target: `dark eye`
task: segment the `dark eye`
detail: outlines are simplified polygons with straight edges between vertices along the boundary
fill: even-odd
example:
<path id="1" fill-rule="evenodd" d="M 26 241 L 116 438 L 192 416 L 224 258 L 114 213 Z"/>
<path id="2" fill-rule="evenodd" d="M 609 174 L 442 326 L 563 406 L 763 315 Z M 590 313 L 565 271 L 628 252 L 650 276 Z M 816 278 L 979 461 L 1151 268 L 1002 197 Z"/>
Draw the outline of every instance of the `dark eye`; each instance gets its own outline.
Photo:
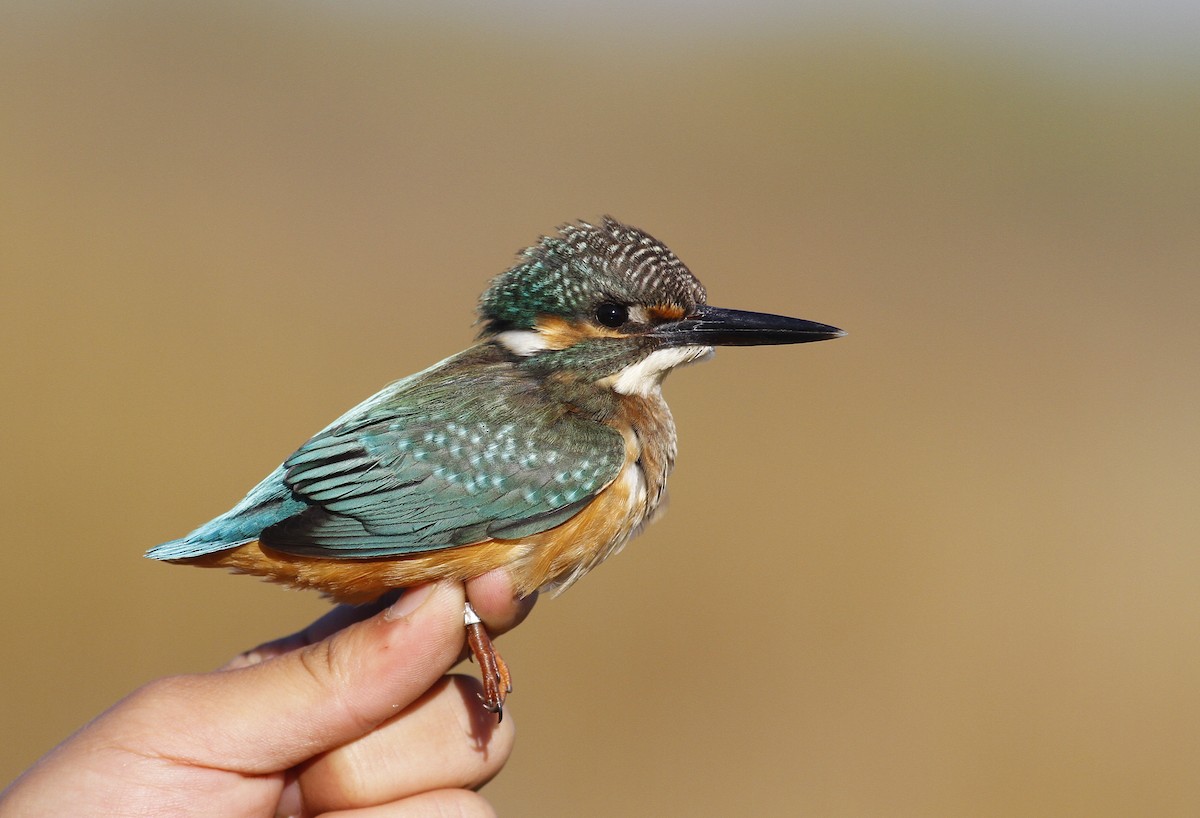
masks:
<path id="1" fill-rule="evenodd" d="M 608 302 L 598 305 L 596 312 L 596 318 L 599 323 L 610 328 L 617 328 L 624 324 L 628 319 L 628 308 L 624 305 Z"/>

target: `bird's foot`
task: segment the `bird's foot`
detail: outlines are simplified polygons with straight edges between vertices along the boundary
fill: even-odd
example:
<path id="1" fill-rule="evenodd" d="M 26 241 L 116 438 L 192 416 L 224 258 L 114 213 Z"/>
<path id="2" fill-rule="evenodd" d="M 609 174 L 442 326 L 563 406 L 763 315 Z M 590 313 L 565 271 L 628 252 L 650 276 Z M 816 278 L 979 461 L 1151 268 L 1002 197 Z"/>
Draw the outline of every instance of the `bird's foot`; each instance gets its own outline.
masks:
<path id="1" fill-rule="evenodd" d="M 497 651 L 481 620 L 468 601 L 464 610 L 464 619 L 466 627 L 467 641 L 474 659 L 480 667 L 483 687 L 483 692 L 480 697 L 484 707 L 490 712 L 496 713 L 498 722 L 503 718 L 503 708 L 507 695 L 512 689 L 511 678 L 506 664 Z"/>

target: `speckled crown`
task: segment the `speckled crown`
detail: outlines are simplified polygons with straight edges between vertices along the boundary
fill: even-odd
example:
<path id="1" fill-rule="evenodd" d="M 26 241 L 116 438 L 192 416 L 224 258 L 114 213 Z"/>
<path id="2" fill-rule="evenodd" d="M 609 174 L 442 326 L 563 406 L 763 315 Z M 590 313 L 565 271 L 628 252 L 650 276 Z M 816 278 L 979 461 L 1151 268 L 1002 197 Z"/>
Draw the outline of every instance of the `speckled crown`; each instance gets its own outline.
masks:
<path id="1" fill-rule="evenodd" d="M 479 313 L 486 334 L 509 329 L 531 329 L 538 315 L 574 316 L 587 313 L 604 300 L 627 304 L 673 304 L 689 312 L 706 302 L 706 289 L 670 249 L 645 232 L 606 216 L 598 226 L 584 221 L 560 226 L 558 236 L 548 236 L 522 253 L 523 261 L 495 278 L 479 301 Z"/>

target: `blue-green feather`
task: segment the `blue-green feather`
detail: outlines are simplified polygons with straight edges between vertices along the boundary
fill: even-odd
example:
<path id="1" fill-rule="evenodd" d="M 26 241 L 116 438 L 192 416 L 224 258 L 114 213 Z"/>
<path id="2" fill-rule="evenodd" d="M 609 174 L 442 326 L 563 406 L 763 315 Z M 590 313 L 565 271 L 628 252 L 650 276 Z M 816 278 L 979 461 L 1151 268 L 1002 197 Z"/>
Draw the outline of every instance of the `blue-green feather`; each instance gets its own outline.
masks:
<path id="1" fill-rule="evenodd" d="M 618 433 L 545 392 L 541 379 L 515 366 L 497 346 L 486 343 L 394 384 L 345 415 L 301 447 L 234 508 L 183 538 L 155 547 L 147 555 L 159 559 L 185 559 L 230 548 L 257 539 L 270 548 L 289 554 L 328 558 L 361 559 L 403 555 L 457 546 L 493 537 L 519 537 L 545 530 L 570 518 L 616 477 L 624 463 L 624 441 Z"/>
<path id="2" fill-rule="evenodd" d="M 233 509 L 201 526 L 185 537 L 158 545 L 147 552 L 146 557 L 163 560 L 188 559 L 228 549 L 257 539 L 261 531 L 304 511 L 308 505 L 293 497 L 283 481 L 283 468 L 279 467 L 253 489 Z"/>

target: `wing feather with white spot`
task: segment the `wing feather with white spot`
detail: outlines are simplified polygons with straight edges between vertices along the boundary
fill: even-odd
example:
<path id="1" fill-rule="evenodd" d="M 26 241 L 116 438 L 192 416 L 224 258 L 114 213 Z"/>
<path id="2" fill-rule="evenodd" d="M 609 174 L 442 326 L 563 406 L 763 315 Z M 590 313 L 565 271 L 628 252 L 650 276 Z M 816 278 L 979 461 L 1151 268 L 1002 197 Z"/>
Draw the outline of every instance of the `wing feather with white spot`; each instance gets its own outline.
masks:
<path id="1" fill-rule="evenodd" d="M 402 382 L 395 394 L 368 404 L 362 414 L 347 418 L 313 438 L 284 463 L 286 486 L 308 508 L 262 531 L 262 544 L 288 554 L 331 558 L 360 559 L 405 555 L 498 538 L 515 538 L 543 531 L 569 519 L 617 476 L 625 461 L 624 439 L 611 428 L 583 418 L 508 373 L 494 371 L 484 377 L 477 373 L 468 381 Z"/>

